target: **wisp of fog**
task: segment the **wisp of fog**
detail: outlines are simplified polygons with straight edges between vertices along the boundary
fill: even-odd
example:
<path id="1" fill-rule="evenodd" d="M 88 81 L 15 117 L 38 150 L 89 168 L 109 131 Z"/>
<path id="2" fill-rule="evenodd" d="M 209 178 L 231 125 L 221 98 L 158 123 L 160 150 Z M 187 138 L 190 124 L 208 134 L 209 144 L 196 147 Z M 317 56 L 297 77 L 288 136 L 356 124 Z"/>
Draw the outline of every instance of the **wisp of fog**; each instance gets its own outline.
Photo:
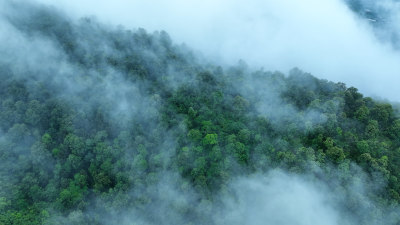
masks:
<path id="1" fill-rule="evenodd" d="M 93 1 L 61 0 L 55 5 L 76 16 L 93 15 L 102 21 L 111 24 L 122 24 L 127 27 L 141 27 L 151 30 L 167 30 L 175 40 L 186 43 L 190 46 L 199 50 L 210 59 L 229 64 L 241 59 L 256 67 L 264 67 L 269 70 L 279 70 L 285 72 L 294 67 L 300 67 L 305 71 L 313 73 L 318 77 L 355 86 L 365 94 L 388 99 L 392 101 L 399 101 L 400 97 L 397 91 L 397 86 L 400 81 L 400 53 L 392 47 L 390 43 L 381 41 L 374 32 L 372 25 L 352 12 L 344 0 L 290 0 L 286 1 L 260 0 L 243 1 L 233 0 L 207 1 L 193 0 L 189 1 L 179 0 L 168 1 L 164 0 L 136 1 L 121 0 L 111 1 Z M 379 2 L 380 8 L 391 9 L 384 12 L 388 15 L 386 29 L 382 32 L 395 31 L 399 24 L 398 15 L 398 3 L 389 0 Z M 376 6 L 368 1 L 359 1 L 370 7 Z M 42 2 L 52 4 L 51 0 L 39 0 Z"/>

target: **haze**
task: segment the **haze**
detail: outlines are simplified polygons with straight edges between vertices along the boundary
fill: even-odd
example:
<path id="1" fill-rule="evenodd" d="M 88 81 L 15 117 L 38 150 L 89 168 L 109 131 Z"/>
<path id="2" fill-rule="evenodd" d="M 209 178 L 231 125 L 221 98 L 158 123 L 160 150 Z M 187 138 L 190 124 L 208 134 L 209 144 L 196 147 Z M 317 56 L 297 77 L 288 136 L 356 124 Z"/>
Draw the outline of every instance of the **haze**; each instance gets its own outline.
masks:
<path id="1" fill-rule="evenodd" d="M 0 26 L 1 77 L 0 120 L 0 175 L 0 221 L 12 221 L 31 205 L 39 207 L 37 211 L 26 211 L 26 214 L 47 224 L 192 224 L 272 224 L 276 225 L 301 224 L 364 224 L 379 225 L 398 224 L 400 194 L 398 160 L 400 156 L 400 120 L 390 104 L 382 103 L 361 97 L 355 89 L 346 89 L 343 85 L 317 79 L 309 74 L 360 88 L 364 94 L 386 98 L 393 101 L 400 100 L 397 90 L 400 53 L 394 41 L 385 38 L 395 29 L 393 17 L 381 28 L 351 10 L 345 3 L 338 0 L 235 1 L 113 1 L 65 1 L 35 0 L 59 9 L 24 2 L 0 1 Z M 101 23 L 88 19 L 71 22 L 70 17 L 77 19 L 92 15 Z M 173 43 L 187 43 L 195 53 Z M 118 23 L 131 30 L 115 28 Z M 172 42 L 167 33 L 153 30 L 166 30 L 172 37 Z"/>
<path id="2" fill-rule="evenodd" d="M 342 0 L 288 0 L 284 1 L 262 0 L 241 1 L 235 0 L 222 0 L 218 1 L 206 0 L 193 0 L 189 1 L 179 0 L 168 1 L 164 0 L 132 1 L 125 0 L 107 1 L 87 0 L 83 2 L 76 0 L 60 0 L 55 4 L 50 0 L 40 0 L 40 2 L 54 5 L 77 17 L 93 15 L 102 22 L 114 25 L 121 24 L 128 28 L 142 27 L 150 31 L 157 30 L 166 30 L 176 42 L 183 42 L 201 52 L 209 59 L 222 64 L 232 64 L 242 59 L 255 68 L 263 67 L 268 70 L 278 70 L 285 72 L 294 67 L 298 67 L 319 77 L 337 82 L 343 82 L 350 86 L 355 86 L 364 94 L 388 99 L 392 101 L 400 101 L 400 96 L 397 91 L 400 78 L 400 53 L 394 50 L 390 44 L 379 41 L 368 22 L 357 17 Z M 388 5 L 394 2 L 386 1 Z"/>

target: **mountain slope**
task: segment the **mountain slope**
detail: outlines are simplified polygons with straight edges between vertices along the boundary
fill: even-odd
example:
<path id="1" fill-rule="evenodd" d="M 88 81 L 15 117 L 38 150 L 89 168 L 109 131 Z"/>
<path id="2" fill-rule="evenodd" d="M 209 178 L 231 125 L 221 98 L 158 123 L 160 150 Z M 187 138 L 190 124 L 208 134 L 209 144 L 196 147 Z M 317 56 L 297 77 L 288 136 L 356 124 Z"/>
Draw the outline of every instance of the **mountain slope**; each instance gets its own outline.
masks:
<path id="1" fill-rule="evenodd" d="M 221 224 L 230 219 L 224 219 L 228 210 L 225 196 L 232 196 L 240 207 L 240 196 L 232 184 L 236 179 L 277 170 L 284 171 L 282 177 L 300 176 L 319 187 L 324 186 L 328 195 L 339 196 L 328 200 L 339 216 L 339 224 L 397 224 L 400 220 L 397 207 L 400 200 L 400 118 L 390 104 L 363 97 L 355 88 L 318 79 L 295 68 L 288 74 L 251 69 L 243 61 L 229 68 L 223 68 L 202 60 L 185 47 L 174 44 L 165 32 L 148 33 L 142 29 L 133 31 L 122 28 L 107 27 L 87 18 L 77 22 L 46 6 L 12 4 L 2 21 L 14 38 L 2 37 L 0 67 L 0 159 L 0 224 Z"/>

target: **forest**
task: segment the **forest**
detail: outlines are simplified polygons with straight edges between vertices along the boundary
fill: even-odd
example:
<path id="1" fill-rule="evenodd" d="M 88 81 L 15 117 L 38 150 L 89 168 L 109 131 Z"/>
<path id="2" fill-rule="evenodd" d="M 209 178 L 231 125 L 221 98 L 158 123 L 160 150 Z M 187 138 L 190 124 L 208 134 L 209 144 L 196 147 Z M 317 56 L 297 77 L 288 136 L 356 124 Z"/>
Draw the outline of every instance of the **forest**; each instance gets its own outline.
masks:
<path id="1" fill-rule="evenodd" d="M 317 78 L 295 67 L 288 73 L 253 68 L 242 61 L 230 66 L 208 61 L 185 45 L 174 43 L 165 31 L 150 32 L 143 29 L 129 29 L 104 25 L 91 18 L 74 21 L 51 7 L 16 4 L 4 16 L 1 23 L 16 39 L 1 44 L 0 72 L 0 224 L 225 224 L 229 221 L 225 198 L 239 199 L 232 182 L 241 177 L 250 177 L 275 171 L 289 176 L 302 177 L 311 183 L 323 185 L 332 196 L 331 203 L 340 217 L 337 224 L 400 224 L 400 117 L 398 104 L 365 97 L 354 87 Z M 241 219 L 229 224 L 245 224 Z"/>

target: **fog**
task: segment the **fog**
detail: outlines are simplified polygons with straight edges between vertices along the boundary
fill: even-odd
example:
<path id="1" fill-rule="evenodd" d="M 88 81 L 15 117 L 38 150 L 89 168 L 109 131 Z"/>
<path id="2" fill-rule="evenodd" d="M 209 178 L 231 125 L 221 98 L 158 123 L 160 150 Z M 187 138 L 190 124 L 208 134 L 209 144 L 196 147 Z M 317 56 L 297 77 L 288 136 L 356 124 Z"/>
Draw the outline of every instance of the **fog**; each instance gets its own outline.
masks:
<path id="1" fill-rule="evenodd" d="M 74 61 L 75 54 L 64 49 L 57 38 L 63 37 L 44 32 L 40 33 L 35 25 L 25 31 L 26 21 L 24 15 L 31 9 L 20 5 L 14 9 L 0 10 L 8 19 L 0 18 L 0 24 L 8 30 L 0 32 L 1 63 L 8 66 L 18 79 L 22 79 L 28 90 L 34 93 L 38 82 L 47 85 L 51 97 L 67 102 L 78 112 L 72 120 L 82 134 L 94 136 L 93 140 L 83 143 L 81 149 L 72 149 L 70 170 L 84 160 L 82 150 L 96 147 L 95 155 L 109 157 L 119 149 L 123 159 L 116 164 L 109 162 L 110 173 L 126 172 L 132 184 L 125 193 L 113 195 L 112 187 L 102 196 L 98 195 L 90 199 L 92 208 L 64 211 L 54 208 L 58 213 L 46 220 L 47 224 L 81 224 L 93 215 L 100 224 L 197 224 L 208 220 L 212 224 L 255 224 L 298 225 L 319 224 L 333 225 L 340 224 L 394 224 L 390 216 L 393 209 L 378 206 L 368 197 L 385 186 L 379 180 L 370 180 L 360 168 L 346 160 L 336 167 L 329 168 L 329 175 L 311 160 L 304 162 L 311 164 L 303 174 L 276 169 L 262 171 L 249 175 L 244 172 L 232 177 L 210 200 L 200 197 L 202 193 L 183 178 L 177 166 L 170 162 L 175 153 L 185 151 L 177 148 L 179 135 L 188 133 L 183 120 L 171 127 L 166 128 L 162 126 L 160 95 L 146 89 L 151 84 L 138 80 L 128 81 L 120 69 L 105 59 L 125 57 L 123 50 L 115 50 L 111 37 L 126 38 L 130 35 L 113 28 L 110 33 L 102 32 L 107 28 L 83 22 L 72 24 L 78 50 L 85 49 L 89 56 L 82 56 L 83 64 Z M 203 54 L 206 61 L 227 66 L 241 59 L 245 60 L 251 68 L 263 67 L 267 70 L 279 70 L 287 72 L 294 67 L 298 67 L 319 77 L 354 85 L 368 95 L 375 95 L 393 100 L 400 100 L 400 96 L 396 94 L 400 70 L 399 55 L 392 43 L 377 35 L 374 28 L 355 14 L 342 2 L 333 0 L 293 0 L 280 2 L 255 0 L 246 3 L 238 1 L 136 1 L 72 1 L 62 0 L 53 5 L 61 11 L 55 11 L 54 23 L 56 27 L 69 22 L 60 12 L 68 14 L 77 20 L 82 16 L 93 15 L 100 21 L 111 26 L 121 24 L 128 28 L 143 27 L 151 31 L 163 29 L 170 33 L 174 42 L 183 42 Z M 277 90 L 282 91 L 289 87 L 266 87 L 255 79 L 249 78 L 233 86 L 244 96 L 256 96 L 261 99 L 256 106 L 257 113 L 273 120 L 272 124 L 278 129 L 284 123 L 281 118 L 286 117 L 301 130 L 307 128 L 304 123 L 308 122 L 311 127 L 325 123 L 328 118 L 311 109 L 300 112 L 295 107 L 284 104 Z M 18 156 L 34 157 L 45 150 L 40 141 L 41 135 L 35 134 L 28 142 L 36 143 L 31 146 L 22 142 L 15 144 L 22 152 L 0 168 L 0 179 L 4 185 L 12 176 L 11 169 L 17 171 L 28 163 L 22 162 Z M 106 131 L 94 129 L 89 114 L 96 110 L 105 112 L 104 120 L 111 123 L 109 134 L 115 137 L 115 141 L 106 148 L 103 135 Z M 144 47 L 136 47 L 134 42 L 125 41 L 120 43 L 132 43 L 130 51 L 142 56 L 143 66 L 157 61 L 152 59 L 164 54 L 163 49 L 149 50 Z M 163 84 L 169 88 L 195 82 L 191 74 L 179 81 L 181 74 L 174 71 L 174 65 L 167 65 L 169 83 Z M 0 153 L 9 151 L 8 144 L 24 125 L 18 125 L 0 133 Z M 50 159 L 53 153 L 46 152 L 48 158 L 35 159 L 35 166 L 48 166 L 55 174 L 64 172 Z M 146 158 L 150 153 L 152 161 L 155 157 L 159 165 L 147 175 L 143 172 L 147 166 Z M 331 101 L 333 114 L 339 110 L 340 102 Z M 11 190 L 4 188 L 0 197 L 7 197 Z M 125 131 L 127 127 L 139 127 L 131 133 Z M 172 115 L 170 119 L 181 119 L 181 115 Z M 96 167 L 106 167 L 100 159 Z M 49 0 L 39 0 L 43 3 L 54 4 Z M 160 41 L 160 36 L 155 35 L 154 42 Z M 103 40 L 101 34 L 109 34 Z M 104 218 L 97 217 L 105 212 Z M 69 142 L 64 142 L 68 150 Z"/>
<path id="2" fill-rule="evenodd" d="M 342 82 L 360 89 L 364 94 L 388 99 L 394 101 L 400 100 L 397 89 L 400 79 L 400 54 L 391 44 L 380 39 L 367 19 L 362 19 L 350 10 L 343 0 L 289 0 L 285 1 L 261 0 L 242 1 L 234 0 L 208 1 L 193 0 L 189 1 L 177 0 L 168 1 L 164 0 L 136 1 L 120 0 L 112 1 L 94 1 L 62 0 L 57 2 L 56 6 L 65 10 L 72 15 L 79 16 L 93 15 L 103 22 L 111 24 L 121 24 L 128 28 L 137 27 L 142 27 L 149 30 L 166 30 L 174 40 L 185 43 L 201 52 L 210 60 L 231 64 L 242 58 L 255 68 L 262 67 L 269 70 L 278 70 L 285 72 L 294 67 L 298 67 L 319 77 L 338 82 Z M 384 28 L 395 30 L 398 26 L 398 9 L 395 2 L 387 1 L 380 1 L 380 7 L 386 9 L 388 23 Z M 54 4 L 52 0 L 40 0 L 40 2 Z M 366 5 L 371 6 L 367 1 L 361 1 Z"/>
<path id="3" fill-rule="evenodd" d="M 359 178 L 351 178 L 344 184 L 335 179 L 322 181 L 316 178 L 315 174 L 309 173 L 302 175 L 285 172 L 281 170 L 272 170 L 267 173 L 258 173 L 247 176 L 237 176 L 228 185 L 228 191 L 215 197 L 214 201 L 207 201 L 197 202 L 198 193 L 191 189 L 182 192 L 179 187 L 182 181 L 179 175 L 171 173 L 161 173 L 162 178 L 157 184 L 146 187 L 145 191 L 151 193 L 154 200 L 145 206 L 145 210 L 139 210 L 132 208 L 116 207 L 108 208 L 107 216 L 101 219 L 102 224 L 142 225 L 155 224 L 202 224 L 206 221 L 210 224 L 221 225 L 225 224 L 242 225 L 308 225 L 312 224 L 331 225 L 354 225 L 358 224 L 373 225 L 395 225 L 398 220 L 398 209 L 392 208 L 381 208 L 368 199 L 368 195 L 374 190 L 370 180 L 354 165 L 350 172 L 354 172 Z M 82 223 L 84 216 L 80 210 L 76 210 L 64 218 L 60 217 L 52 218 L 50 224 L 56 221 L 68 224 L 78 224 Z M 101 210 L 102 199 L 97 199 L 96 206 L 85 213 Z M 199 218 L 187 216 L 190 211 L 194 211 L 203 218 Z M 131 195 L 144 194 L 133 190 Z M 349 211 L 348 205 L 353 205 Z"/>

